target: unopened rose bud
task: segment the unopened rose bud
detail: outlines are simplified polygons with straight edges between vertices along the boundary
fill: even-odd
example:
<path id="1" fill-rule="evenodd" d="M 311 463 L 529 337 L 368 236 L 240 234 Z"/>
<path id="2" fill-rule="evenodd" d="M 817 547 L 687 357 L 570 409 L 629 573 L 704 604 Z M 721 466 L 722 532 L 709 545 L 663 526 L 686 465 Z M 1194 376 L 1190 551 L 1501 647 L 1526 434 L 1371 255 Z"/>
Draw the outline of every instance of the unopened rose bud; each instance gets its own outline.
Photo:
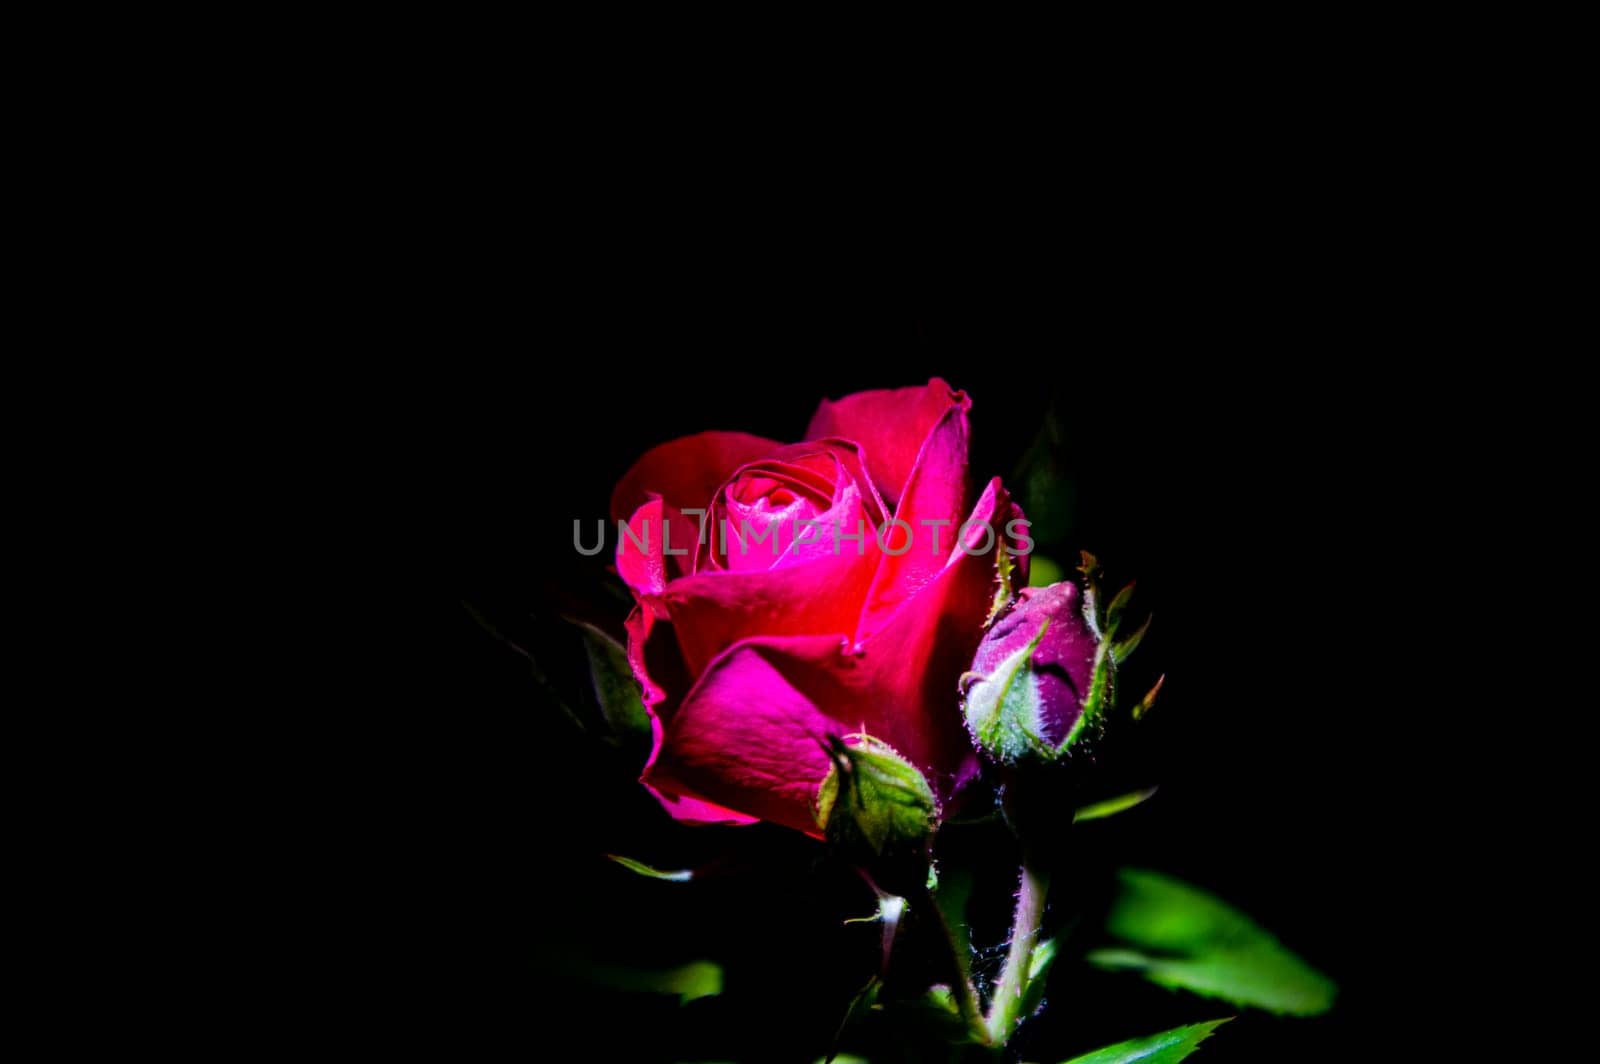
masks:
<path id="1" fill-rule="evenodd" d="M 853 736 L 851 742 L 830 736 L 828 750 L 834 766 L 819 788 L 815 804 L 816 819 L 838 854 L 871 871 L 880 887 L 901 895 L 927 881 L 929 844 L 938 822 L 938 805 L 924 774 L 887 744 L 867 736 Z"/>
<path id="2" fill-rule="evenodd" d="M 1006 765 L 1026 760 L 1057 760 L 1097 724 L 1101 708 L 1108 700 L 1112 663 L 1084 612 L 1083 597 L 1075 584 L 1063 581 L 1045 588 L 1024 588 L 1010 610 L 998 620 L 979 646 L 971 670 L 963 680 L 965 721 L 972 737 L 981 750 Z"/>

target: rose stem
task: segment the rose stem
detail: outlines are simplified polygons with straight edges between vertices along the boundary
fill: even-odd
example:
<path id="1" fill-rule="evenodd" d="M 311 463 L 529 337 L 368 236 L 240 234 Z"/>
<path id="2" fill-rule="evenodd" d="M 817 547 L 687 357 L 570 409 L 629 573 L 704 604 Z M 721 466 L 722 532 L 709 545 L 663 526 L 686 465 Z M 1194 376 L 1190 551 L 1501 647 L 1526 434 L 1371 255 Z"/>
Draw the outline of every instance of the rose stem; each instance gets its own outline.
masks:
<path id="1" fill-rule="evenodd" d="M 961 1017 L 980 1043 L 988 1044 L 988 1033 L 970 976 L 970 967 L 964 951 L 953 932 L 949 922 L 940 906 L 935 902 L 930 892 L 925 900 L 926 906 L 934 914 L 949 948 L 956 975 L 953 991 Z"/>
<path id="2" fill-rule="evenodd" d="M 1020 877 L 1020 882 L 1008 956 L 995 990 L 987 1022 L 987 1030 L 990 1043 L 997 1046 L 1004 1045 L 1020 1019 L 1019 1013 L 1026 988 L 1028 972 L 1039 933 L 1049 884 L 1049 875 L 1035 867 L 1024 853 Z"/>

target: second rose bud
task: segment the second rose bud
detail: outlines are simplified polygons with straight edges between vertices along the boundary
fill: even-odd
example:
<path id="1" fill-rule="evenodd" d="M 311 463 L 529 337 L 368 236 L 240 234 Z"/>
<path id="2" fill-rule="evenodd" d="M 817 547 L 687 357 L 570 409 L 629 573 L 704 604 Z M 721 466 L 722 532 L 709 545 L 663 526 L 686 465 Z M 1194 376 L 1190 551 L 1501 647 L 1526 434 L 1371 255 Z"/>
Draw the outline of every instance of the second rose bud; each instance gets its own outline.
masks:
<path id="1" fill-rule="evenodd" d="M 978 747 L 997 761 L 1010 765 L 1026 760 L 1057 760 L 1098 724 L 1099 710 L 1106 699 L 1112 665 L 1085 613 L 1083 597 L 1077 586 L 1068 581 L 1041 588 L 1026 588 L 985 637 L 975 655 L 971 671 L 963 678 L 964 710 L 967 727 Z"/>

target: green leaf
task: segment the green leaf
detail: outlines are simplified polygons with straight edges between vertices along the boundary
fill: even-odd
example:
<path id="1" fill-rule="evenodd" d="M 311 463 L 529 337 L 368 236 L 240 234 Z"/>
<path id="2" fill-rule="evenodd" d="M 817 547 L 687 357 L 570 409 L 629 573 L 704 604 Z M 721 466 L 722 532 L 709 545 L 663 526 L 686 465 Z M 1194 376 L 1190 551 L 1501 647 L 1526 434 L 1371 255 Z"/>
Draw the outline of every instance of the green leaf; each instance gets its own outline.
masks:
<path id="1" fill-rule="evenodd" d="M 845 1032 L 856 1018 L 863 1012 L 876 1006 L 883 979 L 878 975 L 873 975 L 863 987 L 852 998 L 835 1032 L 829 1053 L 818 1060 L 831 1064 L 838 1061 L 854 1061 L 860 1059 L 847 1055 L 840 1055 L 837 1050 Z"/>
<path id="2" fill-rule="evenodd" d="M 1282 945 L 1278 940 L 1240 911 L 1200 889 L 1155 872 L 1127 868 L 1120 873 L 1121 890 L 1110 912 L 1106 930 L 1131 948 L 1102 949 L 1089 954 L 1090 963 L 1109 969 L 1136 970 L 1157 984 L 1280 1014 L 1303 1016 L 1318 1015 L 1331 1007 L 1338 990 L 1333 982 Z"/>
<path id="3" fill-rule="evenodd" d="M 720 995 L 723 988 L 723 972 L 719 965 L 708 961 L 701 961 L 684 965 L 663 974 L 658 985 L 663 992 L 678 993 L 681 1005 L 703 997 Z"/>
<path id="4" fill-rule="evenodd" d="M 1034 552 L 1030 556 L 1029 587 L 1047 587 L 1066 578 L 1066 572 L 1059 563 L 1047 556 Z"/>
<path id="5" fill-rule="evenodd" d="M 576 976 L 589 983 L 627 991 L 678 995 L 680 1005 L 701 998 L 721 995 L 723 988 L 723 972 L 721 966 L 709 961 L 696 961 L 668 969 L 647 969 L 630 966 L 589 962 L 577 966 Z"/>
<path id="6" fill-rule="evenodd" d="M 902 1032 L 916 1031 L 923 1037 L 951 1044 L 971 1043 L 973 1030 L 962 1016 L 960 1005 L 953 990 L 947 985 L 939 984 L 930 988 L 919 997 L 893 999 L 880 1003 L 877 1010 L 888 1021 L 887 1028 Z"/>
<path id="7" fill-rule="evenodd" d="M 1041 1006 L 1047 983 L 1047 977 L 1059 952 L 1057 939 L 1047 939 L 1038 942 L 1031 957 L 1028 972 L 1024 986 L 1022 1003 L 1016 1014 L 1020 1017 L 1028 1017 L 1033 1015 Z"/>
<path id="8" fill-rule="evenodd" d="M 1175 1028 L 1162 1033 L 1115 1044 L 1072 1059 L 1063 1064 L 1165 1064 L 1173 1064 L 1186 1058 L 1228 1018 Z"/>
<path id="9" fill-rule="evenodd" d="M 1111 648 L 1111 656 L 1116 664 L 1121 664 L 1136 650 L 1148 630 L 1153 619 L 1153 615 L 1149 615 L 1135 632 L 1125 639 L 1113 644 Z M 1107 638 L 1111 638 L 1111 633 L 1107 632 Z"/>
<path id="10" fill-rule="evenodd" d="M 1054 961 L 1058 951 L 1055 939 L 1047 939 L 1037 943 L 1031 956 L 1027 979 L 1031 983 L 1046 976 Z"/>
<path id="11" fill-rule="evenodd" d="M 630 739 L 648 736 L 650 731 L 649 717 L 642 701 L 638 684 L 624 648 L 601 630 L 584 622 L 575 622 L 581 632 L 589 660 L 595 693 L 613 743 L 621 743 Z"/>
<path id="12" fill-rule="evenodd" d="M 963 976 L 967 975 L 968 960 L 971 953 L 970 929 L 967 916 L 967 906 L 972 893 L 974 878 L 971 869 L 960 866 L 950 866 L 940 876 L 940 881 L 933 893 L 934 900 L 952 937 L 952 944 Z"/>
<path id="13" fill-rule="evenodd" d="M 1078 808 L 1073 815 L 1073 822 L 1087 821 L 1109 817 L 1139 805 L 1154 795 L 1159 788 L 1152 787 L 1108 799 Z"/>
<path id="14" fill-rule="evenodd" d="M 694 878 L 694 871 L 690 869 L 667 871 L 657 869 L 642 862 L 621 855 L 607 854 L 608 859 L 639 875 L 659 880 L 675 882 L 687 882 Z"/>
<path id="15" fill-rule="evenodd" d="M 923 774 L 885 742 L 861 734 L 855 746 L 831 736 L 830 755 L 835 763 L 818 790 L 815 814 L 829 841 L 849 849 L 862 840 L 879 856 L 887 849 L 921 845 L 931 836 L 937 821 L 937 803 Z"/>
<path id="16" fill-rule="evenodd" d="M 1135 588 L 1135 583 L 1129 582 L 1113 599 L 1107 609 L 1103 637 L 1108 640 L 1112 638 L 1119 626 L 1122 615 L 1132 598 Z"/>

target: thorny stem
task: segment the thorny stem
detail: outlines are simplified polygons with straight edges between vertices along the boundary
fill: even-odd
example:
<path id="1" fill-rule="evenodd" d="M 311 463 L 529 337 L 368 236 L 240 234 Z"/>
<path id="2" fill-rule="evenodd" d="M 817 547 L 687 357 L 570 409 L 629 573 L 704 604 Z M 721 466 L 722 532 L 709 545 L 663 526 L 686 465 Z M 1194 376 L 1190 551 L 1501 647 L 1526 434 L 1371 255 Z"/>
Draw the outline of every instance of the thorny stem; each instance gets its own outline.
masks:
<path id="1" fill-rule="evenodd" d="M 1025 853 L 1022 864 L 1019 889 L 1008 955 L 999 980 L 995 986 L 986 1025 L 989 1044 L 1003 1046 L 1022 1017 L 1019 1013 L 1025 992 L 1028 973 L 1039 934 L 1049 883 L 1049 874 L 1034 867 Z"/>
<path id="2" fill-rule="evenodd" d="M 939 926 L 949 947 L 955 970 L 953 993 L 961 1016 L 976 1040 L 986 1044 L 988 1040 L 986 1026 L 970 976 L 970 968 L 966 954 L 951 928 L 942 910 L 930 895 L 926 899 L 926 907 L 931 911 Z"/>

